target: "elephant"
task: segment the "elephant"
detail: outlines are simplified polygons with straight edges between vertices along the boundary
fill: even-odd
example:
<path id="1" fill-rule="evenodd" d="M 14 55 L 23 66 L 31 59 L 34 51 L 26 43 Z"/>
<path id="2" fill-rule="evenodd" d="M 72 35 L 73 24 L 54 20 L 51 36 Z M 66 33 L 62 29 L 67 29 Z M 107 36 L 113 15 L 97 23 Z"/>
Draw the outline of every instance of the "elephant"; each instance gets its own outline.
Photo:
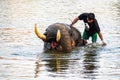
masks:
<path id="1" fill-rule="evenodd" d="M 63 23 L 54 23 L 50 25 L 49 25 L 46 30 L 43 34 L 41 34 L 38 28 L 37 24 L 35 24 L 35 32 L 38 37 L 43 40 L 44 44 L 44 49 L 45 51 L 50 50 L 55 50 L 65 52 L 71 52 L 76 46 L 80 46 L 84 45 L 84 41 L 81 37 L 81 34 L 79 30 L 72 26 L 71 28 L 70 25 Z"/>

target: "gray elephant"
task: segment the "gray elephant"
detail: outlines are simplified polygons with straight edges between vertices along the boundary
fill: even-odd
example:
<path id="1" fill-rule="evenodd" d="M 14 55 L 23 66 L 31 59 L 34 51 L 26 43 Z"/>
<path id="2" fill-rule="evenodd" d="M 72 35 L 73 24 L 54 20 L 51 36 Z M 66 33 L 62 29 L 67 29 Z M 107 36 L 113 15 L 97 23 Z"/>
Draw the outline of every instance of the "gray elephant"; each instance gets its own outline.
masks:
<path id="1" fill-rule="evenodd" d="M 44 34 L 41 34 L 38 29 L 37 25 L 35 25 L 35 32 L 38 37 L 44 41 L 44 47 L 45 51 L 48 50 L 54 50 L 66 52 L 71 52 L 75 47 L 76 46 L 80 46 L 84 45 L 84 43 L 82 39 L 81 38 L 81 33 L 74 27 L 70 27 L 70 25 L 62 23 L 55 23 L 49 26 L 48 27 L 45 32 Z"/>

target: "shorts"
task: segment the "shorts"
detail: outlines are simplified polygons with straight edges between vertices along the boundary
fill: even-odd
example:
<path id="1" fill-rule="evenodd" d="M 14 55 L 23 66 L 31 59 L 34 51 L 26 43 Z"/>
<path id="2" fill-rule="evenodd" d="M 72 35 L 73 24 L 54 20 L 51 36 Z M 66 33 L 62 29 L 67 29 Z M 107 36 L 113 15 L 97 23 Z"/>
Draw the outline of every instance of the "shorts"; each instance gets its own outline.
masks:
<path id="1" fill-rule="evenodd" d="M 97 33 L 96 33 L 91 36 L 88 35 L 86 31 L 84 31 L 83 34 L 82 38 L 86 40 L 88 40 L 90 36 L 91 38 L 92 36 L 92 42 L 96 42 L 97 40 Z"/>

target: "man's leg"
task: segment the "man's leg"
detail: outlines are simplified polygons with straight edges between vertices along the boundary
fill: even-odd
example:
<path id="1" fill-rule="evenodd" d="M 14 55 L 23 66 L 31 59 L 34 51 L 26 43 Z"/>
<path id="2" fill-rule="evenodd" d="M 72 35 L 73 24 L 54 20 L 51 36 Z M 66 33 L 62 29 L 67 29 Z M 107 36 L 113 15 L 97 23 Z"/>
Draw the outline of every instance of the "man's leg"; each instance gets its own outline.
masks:
<path id="1" fill-rule="evenodd" d="M 97 40 L 97 33 L 96 33 L 92 35 L 92 41 L 94 44 Z"/>
<path id="2" fill-rule="evenodd" d="M 89 36 L 88 36 L 86 31 L 84 29 L 83 36 L 82 37 L 84 41 L 84 45 L 87 44 L 87 40 L 89 39 Z"/>

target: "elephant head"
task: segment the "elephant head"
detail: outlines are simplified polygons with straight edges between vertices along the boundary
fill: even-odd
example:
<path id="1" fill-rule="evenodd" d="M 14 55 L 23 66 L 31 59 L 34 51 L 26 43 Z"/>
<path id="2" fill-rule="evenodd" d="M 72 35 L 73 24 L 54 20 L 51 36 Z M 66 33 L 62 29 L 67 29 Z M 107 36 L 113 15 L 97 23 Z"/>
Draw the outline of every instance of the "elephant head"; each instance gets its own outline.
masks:
<path id="1" fill-rule="evenodd" d="M 81 34 L 75 27 L 71 27 L 67 24 L 59 23 L 55 23 L 49 26 L 48 27 L 45 32 L 44 34 L 41 34 L 38 29 L 37 25 L 35 25 L 35 32 L 38 37 L 44 41 L 44 49 L 47 50 L 56 50 L 66 52 L 70 52 L 75 46 L 79 46 L 83 45 L 83 40 L 81 38 Z"/>

